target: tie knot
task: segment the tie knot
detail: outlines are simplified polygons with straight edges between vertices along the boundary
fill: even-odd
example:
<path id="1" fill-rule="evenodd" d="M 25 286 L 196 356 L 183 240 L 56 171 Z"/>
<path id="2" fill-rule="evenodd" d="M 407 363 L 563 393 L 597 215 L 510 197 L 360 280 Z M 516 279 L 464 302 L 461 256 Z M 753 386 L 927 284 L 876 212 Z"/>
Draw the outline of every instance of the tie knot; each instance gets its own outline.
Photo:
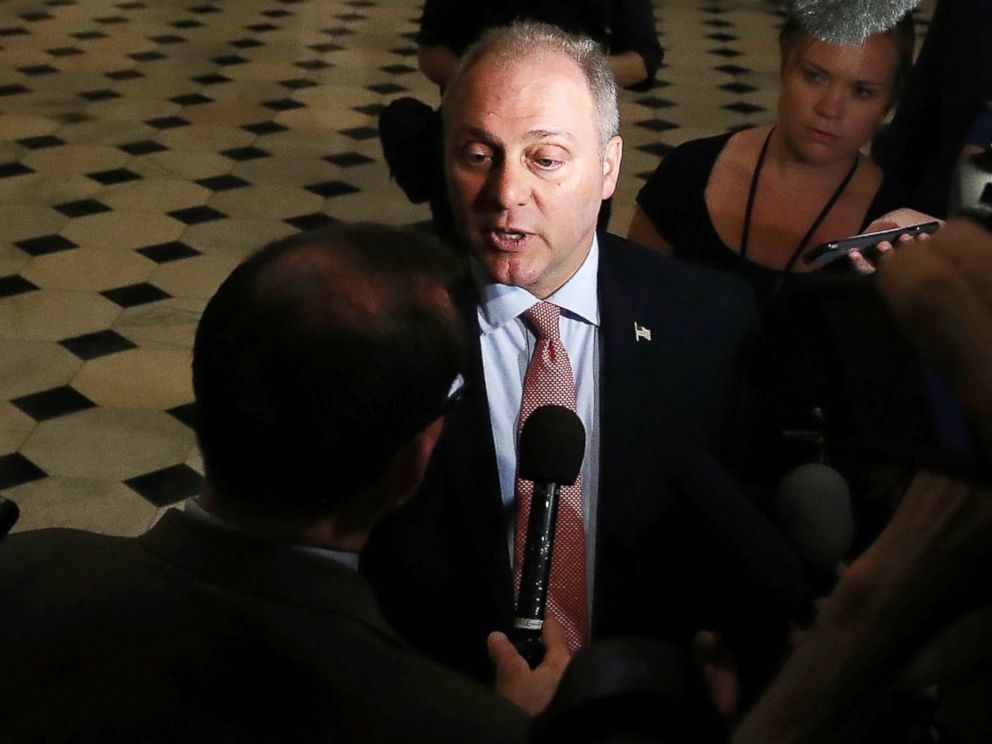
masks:
<path id="1" fill-rule="evenodd" d="M 559 338 L 559 325 L 560 309 L 557 305 L 547 302 L 538 302 L 533 305 L 522 314 L 530 322 L 537 334 L 538 338 L 553 340 Z"/>

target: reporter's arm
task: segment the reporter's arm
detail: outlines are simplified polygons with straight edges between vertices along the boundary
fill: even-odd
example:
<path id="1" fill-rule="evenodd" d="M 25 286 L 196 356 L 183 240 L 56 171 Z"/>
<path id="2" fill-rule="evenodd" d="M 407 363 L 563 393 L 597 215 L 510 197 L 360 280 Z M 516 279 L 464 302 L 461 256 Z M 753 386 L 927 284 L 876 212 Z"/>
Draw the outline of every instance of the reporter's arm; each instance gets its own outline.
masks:
<path id="1" fill-rule="evenodd" d="M 917 476 L 885 531 L 847 570 L 802 643 L 734 734 L 733 744 L 811 744 L 843 741 L 844 731 L 858 705 L 880 693 L 896 676 L 926 639 L 918 636 L 938 614 L 943 600 L 952 593 L 967 590 L 960 585 L 967 566 L 992 544 L 992 495 L 947 477 L 923 472 Z"/>

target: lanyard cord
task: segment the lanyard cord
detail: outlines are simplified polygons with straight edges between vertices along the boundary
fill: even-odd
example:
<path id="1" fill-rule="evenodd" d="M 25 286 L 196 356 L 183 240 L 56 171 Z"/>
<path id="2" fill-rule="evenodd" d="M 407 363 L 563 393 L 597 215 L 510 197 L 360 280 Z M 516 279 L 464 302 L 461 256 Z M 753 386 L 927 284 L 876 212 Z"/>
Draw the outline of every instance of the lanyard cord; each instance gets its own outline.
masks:
<path id="1" fill-rule="evenodd" d="M 792 254 L 783 271 L 786 273 L 790 272 L 807 244 L 841 196 L 856 172 L 860 161 L 860 154 L 856 152 L 854 162 L 846 175 L 818 215 Z M 771 137 L 775 127 L 771 128 L 762 146 L 751 182 L 745 211 L 741 242 L 740 254 L 742 258 L 746 258 L 752 213 L 757 193 L 759 179 L 762 171 Z"/>

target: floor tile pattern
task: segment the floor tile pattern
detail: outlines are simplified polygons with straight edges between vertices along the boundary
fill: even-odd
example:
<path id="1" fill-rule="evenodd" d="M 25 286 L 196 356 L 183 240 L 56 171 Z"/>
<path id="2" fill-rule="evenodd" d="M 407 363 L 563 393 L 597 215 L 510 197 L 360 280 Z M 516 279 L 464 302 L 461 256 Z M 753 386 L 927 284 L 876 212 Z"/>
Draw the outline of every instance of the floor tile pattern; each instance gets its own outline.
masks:
<path id="1" fill-rule="evenodd" d="M 421 225 L 429 216 L 426 207 L 409 204 L 389 177 L 377 139 L 376 114 L 394 97 L 411 94 L 436 104 L 437 94 L 416 69 L 414 37 L 421 6 L 413 0 L 6 0 L 0 26 L 0 490 L 22 507 L 19 529 L 69 525 L 115 534 L 135 534 L 147 528 L 164 508 L 198 491 L 203 471 L 193 435 L 189 359 L 195 325 L 206 300 L 226 274 L 253 249 L 273 239 L 338 220 L 381 220 L 400 225 Z M 622 93 L 624 164 L 611 224 L 615 232 L 625 233 L 639 184 L 672 147 L 688 139 L 770 121 L 776 105 L 778 3 L 770 0 L 656 0 L 657 25 L 666 53 L 665 65 L 651 90 Z"/>

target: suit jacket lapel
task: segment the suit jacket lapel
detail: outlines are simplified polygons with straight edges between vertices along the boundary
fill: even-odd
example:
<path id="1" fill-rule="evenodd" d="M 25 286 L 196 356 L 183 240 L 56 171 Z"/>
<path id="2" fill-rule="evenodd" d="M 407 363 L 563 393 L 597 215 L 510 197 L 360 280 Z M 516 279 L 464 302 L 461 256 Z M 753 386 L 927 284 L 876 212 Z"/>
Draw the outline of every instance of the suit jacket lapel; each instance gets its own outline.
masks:
<path id="1" fill-rule="evenodd" d="M 465 373 L 468 388 L 462 399 L 445 420 L 445 445 L 442 452 L 444 474 L 447 481 L 445 492 L 456 496 L 448 505 L 457 531 L 456 538 L 481 574 L 472 579 L 481 586 L 500 587 L 493 594 L 501 615 L 508 618 L 512 613 L 512 576 L 506 538 L 507 526 L 499 485 L 499 477 L 481 354 L 480 335 L 477 312 L 478 292 L 469 276 L 451 291 L 464 320 L 469 338 L 469 351 Z"/>

